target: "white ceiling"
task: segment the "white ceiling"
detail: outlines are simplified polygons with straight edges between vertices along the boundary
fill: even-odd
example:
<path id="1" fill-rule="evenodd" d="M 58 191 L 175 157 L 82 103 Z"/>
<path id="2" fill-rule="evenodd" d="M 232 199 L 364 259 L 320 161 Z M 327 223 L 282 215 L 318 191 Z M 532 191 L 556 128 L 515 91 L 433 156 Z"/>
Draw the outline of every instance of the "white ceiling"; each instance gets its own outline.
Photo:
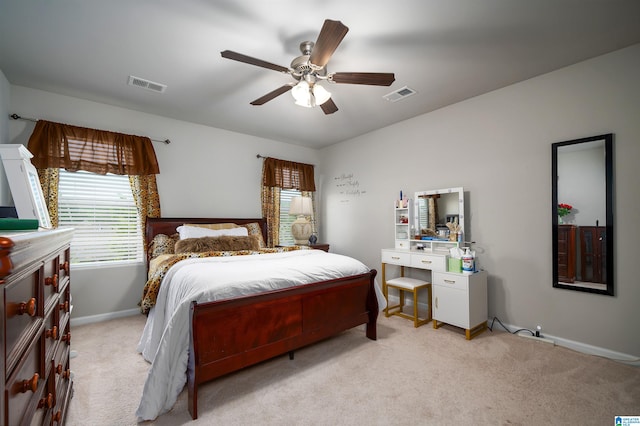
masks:
<path id="1" fill-rule="evenodd" d="M 0 0 L 0 68 L 12 85 L 25 86 L 252 135 L 315 148 L 327 146 L 562 67 L 640 42 L 640 0 L 351 0 L 179 0 Z M 326 84 L 339 111 L 326 116 L 320 108 L 307 109 L 296 105 L 288 92 L 259 107 L 248 103 L 294 79 L 278 72 L 222 58 L 220 52 L 227 49 L 287 67 L 299 53 L 299 44 L 306 40 L 315 41 L 325 19 L 341 20 L 350 30 L 327 65 L 330 72 L 395 72 L 396 81 L 389 87 L 336 84 Z M 126 85 L 130 74 L 169 86 L 163 94 Z M 406 85 L 419 93 L 394 104 L 384 100 L 382 96 Z"/>

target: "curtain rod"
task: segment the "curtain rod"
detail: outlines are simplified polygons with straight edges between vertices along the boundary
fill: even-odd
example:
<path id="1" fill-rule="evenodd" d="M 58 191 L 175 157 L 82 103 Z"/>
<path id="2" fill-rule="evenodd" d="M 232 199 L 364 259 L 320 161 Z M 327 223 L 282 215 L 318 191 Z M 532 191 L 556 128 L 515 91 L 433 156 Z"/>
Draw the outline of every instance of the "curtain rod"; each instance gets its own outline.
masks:
<path id="1" fill-rule="evenodd" d="M 26 117 L 22 117 L 14 113 L 15 114 L 10 114 L 9 117 L 15 120 L 21 120 L 35 122 L 39 121 L 36 119 Z M 149 139 L 154 142 L 158 142 L 166 144 L 170 144 L 172 142 L 168 139 L 162 140 L 153 139 Z"/>
<path id="2" fill-rule="evenodd" d="M 262 154 L 257 154 L 256 157 L 258 159 L 266 159 L 271 157 L 267 157 L 260 155 Z M 298 163 L 301 164 L 306 164 L 311 166 L 315 166 L 314 167 L 316 166 L 312 164 L 302 163 Z M 288 160 L 282 160 L 285 161 L 290 161 Z"/>

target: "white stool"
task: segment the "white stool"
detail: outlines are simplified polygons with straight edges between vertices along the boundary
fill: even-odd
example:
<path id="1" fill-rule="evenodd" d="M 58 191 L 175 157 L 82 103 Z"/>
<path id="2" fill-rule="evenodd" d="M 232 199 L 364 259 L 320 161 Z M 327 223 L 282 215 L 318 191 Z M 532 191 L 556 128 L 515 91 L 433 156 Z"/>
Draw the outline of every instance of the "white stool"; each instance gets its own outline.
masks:
<path id="1" fill-rule="evenodd" d="M 396 315 L 414 321 L 414 327 L 418 327 L 432 320 L 432 311 L 431 302 L 432 294 L 431 283 L 421 280 L 405 277 L 400 277 L 385 281 L 384 294 L 387 300 L 387 306 L 385 309 L 385 317 Z M 428 309 L 427 318 L 420 320 L 418 313 L 418 291 L 426 287 L 428 294 Z M 405 291 L 409 291 L 413 293 L 413 316 L 403 312 L 403 308 L 405 304 Z M 389 306 L 388 289 L 389 287 L 397 289 L 399 293 L 399 304 L 394 306 Z"/>

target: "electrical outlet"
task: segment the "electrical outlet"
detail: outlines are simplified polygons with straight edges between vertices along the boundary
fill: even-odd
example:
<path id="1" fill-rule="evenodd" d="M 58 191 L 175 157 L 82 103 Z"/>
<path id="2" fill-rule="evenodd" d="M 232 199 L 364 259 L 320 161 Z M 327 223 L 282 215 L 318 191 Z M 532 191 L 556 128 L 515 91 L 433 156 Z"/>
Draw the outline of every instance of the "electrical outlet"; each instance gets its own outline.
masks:
<path id="1" fill-rule="evenodd" d="M 550 344 L 555 346 L 555 341 L 551 339 L 543 337 L 538 337 L 525 334 L 520 334 L 519 332 L 518 336 L 529 339 L 533 340 Z"/>

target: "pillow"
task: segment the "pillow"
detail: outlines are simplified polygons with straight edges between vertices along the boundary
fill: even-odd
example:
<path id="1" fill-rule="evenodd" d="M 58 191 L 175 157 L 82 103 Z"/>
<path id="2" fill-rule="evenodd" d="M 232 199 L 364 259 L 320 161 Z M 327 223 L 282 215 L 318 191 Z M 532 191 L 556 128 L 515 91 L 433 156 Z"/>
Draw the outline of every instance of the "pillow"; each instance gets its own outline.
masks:
<path id="1" fill-rule="evenodd" d="M 204 224 L 186 223 L 183 225 L 193 227 L 199 227 L 217 230 L 224 229 L 237 228 L 241 226 L 234 223 L 224 223 Z"/>
<path id="2" fill-rule="evenodd" d="M 180 239 L 175 245 L 175 254 L 191 252 L 226 251 L 257 250 L 260 248 L 258 239 L 254 236 L 219 236 L 215 237 L 207 236 L 208 237 Z"/>
<path id="3" fill-rule="evenodd" d="M 225 236 L 248 236 L 248 230 L 243 227 L 216 230 L 202 227 L 198 227 L 186 225 L 182 225 L 176 229 L 180 235 L 180 239 L 208 237 Z"/>
<path id="4" fill-rule="evenodd" d="M 242 226 L 248 230 L 248 235 L 257 237 L 259 242 L 260 248 L 265 248 L 266 246 L 263 236 L 262 229 L 259 223 L 257 222 L 254 222 L 243 225 Z"/>
<path id="5" fill-rule="evenodd" d="M 179 234 L 177 233 L 170 236 L 163 234 L 159 234 L 155 235 L 150 245 L 149 252 L 150 250 L 150 258 L 152 259 L 164 254 L 173 254 L 175 245 L 179 238 Z"/>

